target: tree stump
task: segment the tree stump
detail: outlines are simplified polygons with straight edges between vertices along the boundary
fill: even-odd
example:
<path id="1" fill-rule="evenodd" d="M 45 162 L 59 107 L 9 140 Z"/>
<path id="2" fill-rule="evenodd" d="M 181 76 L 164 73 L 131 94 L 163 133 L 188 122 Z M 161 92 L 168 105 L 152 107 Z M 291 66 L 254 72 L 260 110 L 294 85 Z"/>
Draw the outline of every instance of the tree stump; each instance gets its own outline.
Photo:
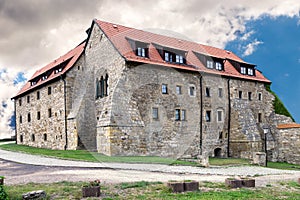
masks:
<path id="1" fill-rule="evenodd" d="M 238 179 L 227 178 L 226 180 L 225 178 L 225 185 L 229 186 L 231 188 L 241 188 L 242 186 L 242 180 Z"/>
<path id="2" fill-rule="evenodd" d="M 173 193 L 177 193 L 184 192 L 184 183 L 182 182 L 168 182 L 167 185 L 170 189 L 171 187 L 171 189 Z"/>
<path id="3" fill-rule="evenodd" d="M 99 197 L 101 193 L 100 190 L 100 186 L 90 186 L 88 187 L 82 187 L 82 195 L 84 198 L 87 197 Z"/>

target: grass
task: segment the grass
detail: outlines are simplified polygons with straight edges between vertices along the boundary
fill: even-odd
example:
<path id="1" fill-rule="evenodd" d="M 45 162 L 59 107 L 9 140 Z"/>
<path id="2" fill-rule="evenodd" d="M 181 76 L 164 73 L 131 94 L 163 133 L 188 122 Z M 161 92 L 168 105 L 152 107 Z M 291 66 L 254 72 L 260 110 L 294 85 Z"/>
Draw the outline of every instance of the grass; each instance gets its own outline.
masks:
<path id="1" fill-rule="evenodd" d="M 300 165 L 292 164 L 281 162 L 268 162 L 267 165 L 270 168 L 278 169 L 293 170 L 300 170 Z"/>
<path id="2" fill-rule="evenodd" d="M 59 158 L 64 159 L 75 160 L 95 162 L 108 162 L 131 163 L 153 163 L 157 164 L 178 165 L 188 165 L 197 166 L 198 164 L 194 162 L 184 161 L 174 159 L 170 158 L 164 158 L 156 156 L 108 156 L 94 152 L 90 152 L 86 150 L 55 150 L 39 148 L 32 147 L 24 145 L 19 145 L 12 143 L 0 145 L 1 150 L 2 149 L 11 151 L 22 152 L 37 155 L 42 155 L 46 156 Z"/>
<path id="3" fill-rule="evenodd" d="M 211 199 L 215 200 L 244 199 L 259 199 L 264 200 L 275 199 L 299 199 L 300 191 L 300 185 L 295 182 L 282 182 L 277 186 L 273 186 L 261 188 L 245 189 L 246 188 L 238 189 L 232 189 L 228 188 L 222 183 L 200 182 L 200 191 L 193 192 L 179 193 L 180 194 L 173 193 L 168 189 L 166 185 L 158 182 L 147 182 L 141 181 L 143 182 L 114 184 L 109 184 L 101 183 L 101 198 L 104 199 L 155 199 L 179 199 Z M 44 190 L 47 194 L 47 199 L 81 199 L 81 186 L 87 183 L 81 182 L 76 183 L 70 182 L 58 182 L 60 183 L 43 184 L 29 183 L 31 184 L 7 186 L 4 187 L 10 199 L 18 200 L 22 198 L 22 194 L 30 191 L 39 190 Z M 91 200 L 97 198 L 87 198 Z"/>
<path id="4" fill-rule="evenodd" d="M 250 163 L 250 161 L 246 159 L 234 158 L 209 158 L 209 161 L 210 165 L 222 166 L 229 165 L 249 165 Z"/>

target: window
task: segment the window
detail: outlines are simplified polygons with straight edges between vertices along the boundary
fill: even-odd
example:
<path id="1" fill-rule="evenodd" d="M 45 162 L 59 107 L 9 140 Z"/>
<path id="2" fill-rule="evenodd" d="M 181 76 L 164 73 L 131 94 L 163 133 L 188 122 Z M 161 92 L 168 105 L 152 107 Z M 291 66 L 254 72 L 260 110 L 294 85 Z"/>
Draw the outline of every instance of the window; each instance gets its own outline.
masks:
<path id="1" fill-rule="evenodd" d="M 167 84 L 162 84 L 161 90 L 162 88 L 162 94 L 168 94 L 168 89 Z"/>
<path id="2" fill-rule="evenodd" d="M 40 111 L 38 111 L 37 114 L 37 120 L 40 120 Z"/>
<path id="3" fill-rule="evenodd" d="M 195 96 L 195 87 L 194 86 L 190 86 L 189 88 L 189 92 L 190 96 Z"/>
<path id="4" fill-rule="evenodd" d="M 186 120 L 186 110 L 181 110 L 181 120 L 184 121 Z"/>
<path id="5" fill-rule="evenodd" d="M 106 74 L 105 77 L 101 76 L 100 81 L 98 78 L 96 81 L 96 98 L 102 98 L 106 96 L 108 96 L 109 92 L 108 87 L 108 74 Z"/>
<path id="6" fill-rule="evenodd" d="M 222 64 L 220 62 L 216 62 L 215 65 L 217 70 L 222 70 Z"/>
<path id="7" fill-rule="evenodd" d="M 223 111 L 219 110 L 218 112 L 217 110 L 217 120 L 218 122 L 222 122 L 223 120 Z"/>
<path id="8" fill-rule="evenodd" d="M 20 142 L 23 143 L 23 135 L 20 135 Z"/>
<path id="9" fill-rule="evenodd" d="M 223 138 L 223 132 L 221 130 L 219 133 L 219 140 L 222 140 Z"/>
<path id="10" fill-rule="evenodd" d="M 52 111 L 50 107 L 48 110 L 48 116 L 49 118 L 52 117 Z"/>
<path id="11" fill-rule="evenodd" d="M 182 87 L 177 85 L 176 88 L 176 94 L 180 95 L 181 94 L 182 94 L 181 88 Z"/>
<path id="12" fill-rule="evenodd" d="M 141 57 L 146 57 L 146 49 L 144 48 L 138 47 L 137 50 L 137 55 Z"/>
<path id="13" fill-rule="evenodd" d="M 169 62 L 173 62 L 173 54 L 169 52 L 165 52 L 164 57 L 165 55 L 165 61 Z"/>
<path id="14" fill-rule="evenodd" d="M 240 100 L 241 98 L 242 100 L 242 91 L 239 91 L 238 95 Z"/>
<path id="15" fill-rule="evenodd" d="M 56 74 L 62 71 L 62 68 L 59 68 L 55 70 L 55 74 Z M 79 67 L 79 69 L 80 69 L 80 68 Z"/>
<path id="16" fill-rule="evenodd" d="M 241 67 L 241 74 L 246 74 L 246 67 Z"/>
<path id="17" fill-rule="evenodd" d="M 254 76 L 252 75 L 254 75 L 254 70 L 252 68 L 248 68 L 248 75 Z"/>
<path id="18" fill-rule="evenodd" d="M 32 86 L 36 85 L 37 82 L 36 81 L 32 81 L 31 83 L 31 87 Z"/>
<path id="19" fill-rule="evenodd" d="M 262 99 L 262 93 L 258 93 L 258 100 L 261 101 Z"/>
<path id="20" fill-rule="evenodd" d="M 48 87 L 48 95 L 51 95 L 51 87 Z"/>
<path id="21" fill-rule="evenodd" d="M 218 95 L 221 99 L 223 96 L 223 90 L 224 89 L 220 88 L 218 90 Z"/>
<path id="22" fill-rule="evenodd" d="M 258 113 L 258 122 L 261 123 L 262 121 L 262 113 Z"/>
<path id="23" fill-rule="evenodd" d="M 30 103 L 30 96 L 27 96 L 27 103 Z"/>
<path id="24" fill-rule="evenodd" d="M 20 97 L 19 102 L 19 106 L 22 106 L 22 99 Z"/>
<path id="25" fill-rule="evenodd" d="M 45 75 L 41 77 L 43 78 L 42 79 L 43 81 L 47 79 L 48 77 L 49 76 Z"/>
<path id="26" fill-rule="evenodd" d="M 19 116 L 19 121 L 21 125 L 22 122 L 22 116 Z"/>
<path id="27" fill-rule="evenodd" d="M 47 134 L 43 134 L 43 137 L 44 141 L 47 141 Z"/>
<path id="28" fill-rule="evenodd" d="M 211 120 L 211 111 L 206 111 L 206 115 L 205 116 L 206 122 L 210 122 Z"/>
<path id="29" fill-rule="evenodd" d="M 248 92 L 248 100 L 251 101 L 252 99 L 252 92 Z"/>
<path id="30" fill-rule="evenodd" d="M 32 121 L 31 120 L 31 115 L 32 114 L 28 113 L 27 118 L 28 122 Z"/>
<path id="31" fill-rule="evenodd" d="M 152 108 L 152 118 L 154 119 L 158 119 L 158 108 Z"/>
<path id="32" fill-rule="evenodd" d="M 175 120 L 178 121 L 181 119 L 180 114 L 180 109 L 175 109 Z"/>
<path id="33" fill-rule="evenodd" d="M 213 69 L 213 61 L 209 60 L 207 60 L 207 68 L 209 68 Z"/>
<path id="34" fill-rule="evenodd" d="M 180 64 L 184 63 L 184 59 L 182 55 L 176 55 L 176 63 L 182 63 Z"/>
<path id="35" fill-rule="evenodd" d="M 37 100 L 41 99 L 40 98 L 40 93 L 41 92 L 37 91 Z"/>
<path id="36" fill-rule="evenodd" d="M 206 97 L 210 97 L 210 88 L 206 87 L 205 91 L 205 95 Z"/>
<path id="37" fill-rule="evenodd" d="M 33 133 L 31 136 L 31 139 L 34 143 L 35 139 L 35 135 Z"/>

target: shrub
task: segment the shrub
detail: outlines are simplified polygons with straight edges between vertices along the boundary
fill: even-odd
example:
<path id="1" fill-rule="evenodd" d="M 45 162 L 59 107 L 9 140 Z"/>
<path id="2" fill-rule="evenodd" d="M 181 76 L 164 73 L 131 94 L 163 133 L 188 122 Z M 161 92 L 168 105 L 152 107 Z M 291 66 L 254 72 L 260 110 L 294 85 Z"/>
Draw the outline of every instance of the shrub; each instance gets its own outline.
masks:
<path id="1" fill-rule="evenodd" d="M 2 185 L 0 185 L 0 199 L 3 200 L 8 200 L 9 199 L 7 194 L 4 189 Z"/>

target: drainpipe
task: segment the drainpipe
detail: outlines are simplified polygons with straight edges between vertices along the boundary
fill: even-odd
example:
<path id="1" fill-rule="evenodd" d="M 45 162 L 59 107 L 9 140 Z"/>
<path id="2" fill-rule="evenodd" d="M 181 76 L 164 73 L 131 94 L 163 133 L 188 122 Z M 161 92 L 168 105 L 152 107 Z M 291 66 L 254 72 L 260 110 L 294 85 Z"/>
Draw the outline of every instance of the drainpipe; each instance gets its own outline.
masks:
<path id="1" fill-rule="evenodd" d="M 229 77 L 227 82 L 228 98 L 228 127 L 227 142 L 227 157 L 230 157 L 230 136 L 231 120 L 231 105 L 230 90 L 230 79 Z"/>
<path id="2" fill-rule="evenodd" d="M 202 77 L 200 73 L 200 148 L 201 156 L 203 152 L 202 151 L 202 145 L 203 135 L 202 131 L 203 132 L 202 128 L 203 118 L 203 102 L 202 87 Z"/>
<path id="3" fill-rule="evenodd" d="M 64 83 L 64 117 L 65 133 L 65 143 L 64 150 L 67 150 L 68 143 L 67 128 L 67 113 L 66 108 L 67 110 L 66 101 L 66 81 L 63 77 L 61 74 L 61 77 L 60 75 L 61 79 Z"/>
<path id="4" fill-rule="evenodd" d="M 14 108 L 15 122 L 15 142 L 17 145 L 17 121 L 16 108 L 16 99 L 14 99 Z"/>

